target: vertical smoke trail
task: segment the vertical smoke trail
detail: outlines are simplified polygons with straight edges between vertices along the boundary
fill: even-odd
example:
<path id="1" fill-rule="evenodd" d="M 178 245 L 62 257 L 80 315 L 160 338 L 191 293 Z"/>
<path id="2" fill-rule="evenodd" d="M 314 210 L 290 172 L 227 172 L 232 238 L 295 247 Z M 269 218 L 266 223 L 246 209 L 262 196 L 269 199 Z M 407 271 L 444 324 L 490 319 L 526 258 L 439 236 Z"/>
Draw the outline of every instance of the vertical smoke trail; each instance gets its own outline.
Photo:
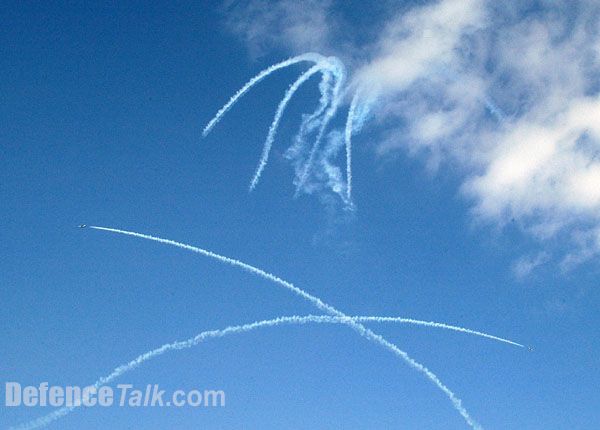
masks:
<path id="1" fill-rule="evenodd" d="M 318 119 L 323 113 L 329 104 L 331 88 L 331 80 L 333 79 L 333 75 L 330 70 L 324 68 L 321 82 L 320 82 L 319 87 L 321 95 L 318 106 L 312 114 L 303 116 L 299 131 L 295 137 L 293 145 L 286 150 L 285 157 L 288 159 L 298 161 L 301 151 L 306 145 L 306 136 L 314 130 L 314 128 L 318 126 Z"/>
<path id="2" fill-rule="evenodd" d="M 328 135 L 326 140 L 327 142 L 323 149 L 320 153 L 316 162 L 318 166 L 314 172 L 315 178 L 317 181 L 325 179 L 327 181 L 327 185 L 331 188 L 333 192 L 339 195 L 347 208 L 351 207 L 351 203 L 346 200 L 345 187 L 346 183 L 344 179 L 340 168 L 333 164 L 331 160 L 335 160 L 344 144 L 343 134 L 338 130 L 333 130 Z"/>
<path id="3" fill-rule="evenodd" d="M 275 71 L 302 62 L 312 62 L 316 64 L 323 62 L 326 58 L 316 53 L 307 53 L 286 60 L 282 62 L 273 65 L 262 71 L 245 84 L 242 88 L 235 93 L 230 99 L 217 113 L 204 128 L 202 133 L 205 138 L 211 130 L 237 101 L 241 97 L 256 84 Z"/>
<path id="4" fill-rule="evenodd" d="M 256 186 L 267 163 L 269 155 L 280 120 L 289 102 L 295 93 L 300 87 L 303 84 L 315 74 L 323 70 L 324 65 L 320 64 L 317 64 L 301 75 L 289 88 L 286 92 L 284 97 L 279 104 L 274 118 L 269 130 L 267 138 L 265 142 L 259 164 L 251 181 L 249 188 L 251 192 Z"/>
<path id="5" fill-rule="evenodd" d="M 345 69 L 342 63 L 335 57 L 330 57 L 328 58 L 335 66 L 333 69 L 336 80 L 329 108 L 320 121 L 320 127 L 316 138 L 309 154 L 308 159 L 300 176 L 296 182 L 296 196 L 299 194 L 307 179 L 313 164 L 315 155 L 329 123 L 337 111 L 340 101 L 343 86 L 345 82 Z"/>
<path id="6" fill-rule="evenodd" d="M 148 361 L 169 351 L 186 349 L 197 345 L 206 340 L 213 338 L 220 338 L 232 334 L 244 333 L 261 328 L 278 326 L 286 324 L 293 324 L 302 325 L 310 323 L 328 323 L 343 324 L 351 321 L 374 322 L 394 322 L 421 325 L 458 331 L 489 338 L 522 347 L 523 346 L 511 341 L 468 329 L 435 322 L 430 322 L 405 318 L 395 317 L 361 316 L 351 317 L 311 316 L 298 316 L 280 317 L 268 320 L 263 320 L 248 324 L 226 327 L 225 329 L 205 331 L 184 341 L 176 341 L 144 353 L 129 362 L 114 369 L 109 375 L 99 378 L 92 386 L 97 389 Z M 12 428 L 9 430 L 31 430 L 46 426 L 71 412 L 79 406 L 65 406 L 49 414 L 24 424 Z"/>
<path id="7" fill-rule="evenodd" d="M 353 131 L 353 122 L 360 92 L 356 91 L 352 99 L 348 112 L 345 127 L 344 137 L 346 149 L 346 199 L 349 205 L 352 206 L 352 153 L 351 138 Z"/>
<path id="8" fill-rule="evenodd" d="M 369 91 L 360 86 L 355 92 L 350 105 L 344 131 L 345 144 L 346 148 L 346 176 L 347 180 L 346 193 L 347 191 L 346 199 L 349 209 L 353 209 L 352 194 L 352 143 L 351 141 L 352 135 L 358 133 L 364 125 L 371 111 L 371 108 L 378 94 L 377 90 L 373 89 Z"/>
<path id="9" fill-rule="evenodd" d="M 227 264 L 238 267 L 278 284 L 311 302 L 319 309 L 333 316 L 344 318 L 348 316 L 315 296 L 272 274 L 241 261 L 220 255 L 207 250 L 178 242 L 135 232 L 104 227 L 90 226 L 90 228 L 149 240 L 181 248 L 210 257 Z M 479 430 L 483 428 L 471 417 L 466 409 L 462 406 L 462 402 L 436 375 L 423 365 L 413 359 L 405 352 L 379 335 L 368 329 L 360 323 L 349 320 L 346 324 L 367 339 L 382 346 L 401 358 L 411 367 L 422 373 L 447 396 L 455 408 L 469 425 L 475 430 Z"/>

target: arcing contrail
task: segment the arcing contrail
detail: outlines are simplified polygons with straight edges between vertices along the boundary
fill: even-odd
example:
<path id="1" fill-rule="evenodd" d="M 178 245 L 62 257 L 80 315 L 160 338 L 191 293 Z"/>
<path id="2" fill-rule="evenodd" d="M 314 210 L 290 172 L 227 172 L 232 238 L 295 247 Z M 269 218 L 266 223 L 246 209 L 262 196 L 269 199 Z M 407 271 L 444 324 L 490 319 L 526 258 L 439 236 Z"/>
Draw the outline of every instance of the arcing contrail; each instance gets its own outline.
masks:
<path id="1" fill-rule="evenodd" d="M 474 429 L 483 429 L 472 417 L 462 405 L 462 402 L 436 375 L 423 365 L 413 359 L 404 351 L 358 322 L 348 319 L 348 315 L 325 303 L 317 297 L 270 273 L 241 261 L 220 255 L 204 249 L 167 239 L 160 238 L 149 235 L 124 230 L 95 226 L 90 226 L 91 229 L 106 231 L 141 238 L 185 249 L 217 260 L 227 264 L 241 268 L 249 272 L 271 281 L 291 291 L 315 305 L 320 310 L 336 317 L 346 318 L 343 323 L 350 327 L 367 339 L 387 349 L 405 361 L 408 365 L 422 373 L 442 391 L 449 399 L 455 408 L 469 425 Z"/>
<path id="2" fill-rule="evenodd" d="M 518 347 L 525 348 L 524 345 L 510 340 L 470 329 L 438 322 L 419 320 L 410 318 L 394 317 L 366 316 L 359 316 L 355 317 L 349 317 L 353 320 L 359 322 L 376 322 L 380 323 L 391 322 L 401 323 L 424 326 L 433 328 L 437 328 L 455 331 L 482 337 L 509 344 Z"/>
<path id="3" fill-rule="evenodd" d="M 303 84 L 315 74 L 323 70 L 324 66 L 317 64 L 304 73 L 290 86 L 278 107 L 274 118 L 269 130 L 267 138 L 264 145 L 263 150 L 259 164 L 251 181 L 250 190 L 251 191 L 255 188 L 266 165 L 279 123 L 287 105 L 295 93 L 300 87 Z"/>
<path id="4" fill-rule="evenodd" d="M 326 59 L 322 55 L 315 53 L 307 53 L 286 60 L 273 65 L 262 71 L 245 84 L 242 88 L 235 93 L 230 99 L 217 113 L 208 123 L 203 130 L 203 136 L 206 136 L 219 121 L 223 116 L 237 101 L 240 98 L 256 84 L 272 73 L 276 71 L 301 62 L 311 62 L 317 64 L 321 63 Z"/>
<path id="5" fill-rule="evenodd" d="M 275 117 L 270 127 L 257 168 L 250 183 L 249 190 L 252 191 L 258 183 L 268 160 L 268 158 L 281 117 L 287 105 L 300 86 L 313 75 L 320 71 L 323 75 L 320 87 L 321 95 L 320 106 L 312 115 L 304 116 L 294 144 L 287 153 L 288 158 L 291 158 L 296 166 L 296 177 L 294 182 L 296 186 L 296 196 L 301 191 L 307 191 L 305 184 L 309 177 L 316 155 L 329 124 L 336 114 L 343 97 L 346 73 L 343 65 L 336 57 L 325 57 L 315 53 L 308 53 L 278 63 L 262 71 L 238 90 L 207 124 L 203 131 L 205 137 L 234 104 L 248 91 L 256 84 L 277 70 L 302 62 L 311 62 L 315 64 L 308 71 L 304 73 L 292 84 L 279 104 Z M 304 160 L 303 152 L 307 145 L 306 137 L 314 128 L 318 128 L 317 134 L 310 150 Z M 347 207 L 351 207 L 348 201 Z"/>
<path id="6" fill-rule="evenodd" d="M 347 209 L 354 209 L 352 198 L 352 135 L 357 133 L 363 126 L 375 102 L 380 95 L 381 89 L 377 83 L 347 83 L 345 65 L 336 57 L 326 57 L 316 53 L 306 53 L 275 64 L 262 71 L 238 90 L 207 124 L 203 131 L 203 136 L 207 135 L 211 130 L 237 101 L 256 84 L 277 70 L 302 62 L 314 63 L 312 67 L 301 75 L 290 87 L 279 104 L 265 142 L 259 162 L 249 186 L 250 192 L 256 187 L 266 166 L 271 148 L 284 110 L 300 86 L 319 71 L 324 75 L 319 87 L 321 94 L 319 107 L 310 115 L 303 115 L 299 130 L 295 137 L 294 142 L 286 152 L 286 158 L 292 161 L 295 171 L 294 185 L 296 197 L 302 192 L 309 194 L 320 189 L 330 189 L 341 197 Z M 333 163 L 337 154 L 337 147 L 328 146 L 322 150 L 321 144 L 346 95 L 351 89 L 355 91 L 351 100 L 342 134 L 346 150 L 346 184 Z M 489 112 L 493 116 L 501 123 L 505 122 L 506 116 L 490 96 L 484 96 L 481 101 Z M 453 81 L 460 79 L 458 72 L 447 65 L 440 64 L 434 73 Z M 308 136 L 316 130 L 312 144 L 308 144 Z M 327 160 L 317 165 L 317 160 Z M 338 144 L 337 140 L 333 139 L 329 141 Z"/>
<path id="7" fill-rule="evenodd" d="M 145 362 L 170 351 L 190 348 L 197 345 L 206 340 L 214 338 L 220 338 L 228 335 L 244 333 L 261 328 L 295 324 L 302 325 L 310 323 L 325 324 L 344 324 L 348 322 L 392 322 L 414 324 L 454 330 L 488 338 L 522 347 L 522 345 L 509 340 L 464 328 L 444 324 L 397 317 L 386 317 L 368 316 L 346 317 L 318 316 L 308 315 L 310 316 L 296 316 L 280 317 L 268 320 L 264 320 L 242 325 L 230 326 L 220 330 L 213 330 L 205 331 L 193 337 L 183 341 L 175 341 L 144 353 L 127 363 L 116 368 L 108 375 L 98 379 L 91 385 L 97 389 L 111 382 L 122 375 L 140 366 Z M 47 415 L 23 424 L 11 428 L 10 430 L 31 430 L 44 427 L 74 411 L 79 406 L 65 406 Z"/>

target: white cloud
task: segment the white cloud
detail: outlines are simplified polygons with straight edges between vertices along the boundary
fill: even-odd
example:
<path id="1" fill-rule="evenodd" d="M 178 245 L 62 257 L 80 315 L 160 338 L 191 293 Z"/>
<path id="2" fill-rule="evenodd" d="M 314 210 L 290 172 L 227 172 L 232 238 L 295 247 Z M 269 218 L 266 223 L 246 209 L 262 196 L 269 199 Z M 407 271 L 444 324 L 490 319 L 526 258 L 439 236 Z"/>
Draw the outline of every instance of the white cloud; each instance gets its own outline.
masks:
<path id="1" fill-rule="evenodd" d="M 280 1 L 258 0 L 251 0 L 234 4 L 230 1 L 226 2 L 227 18 L 227 24 L 230 30 L 239 36 L 247 45 L 253 56 L 261 55 L 273 48 L 280 48 L 289 49 L 294 52 L 319 51 L 324 50 L 328 42 L 330 33 L 335 24 L 329 20 L 331 2 L 327 0 L 310 0 L 302 1 L 284 0 Z"/>
<path id="2" fill-rule="evenodd" d="M 485 21 L 483 3 L 479 0 L 443 0 L 443 1 L 410 11 L 387 24 L 372 50 L 374 51 L 369 61 L 356 72 L 356 80 L 362 84 L 366 81 L 383 89 L 385 93 L 401 91 L 418 79 L 430 74 L 430 71 L 455 60 L 455 51 L 462 36 L 476 30 Z"/>
<path id="3" fill-rule="evenodd" d="M 532 256 L 526 256 L 522 257 L 515 262 L 512 267 L 512 271 L 516 278 L 521 280 L 527 277 L 539 266 L 544 264 L 549 261 L 550 257 L 544 250 Z"/>

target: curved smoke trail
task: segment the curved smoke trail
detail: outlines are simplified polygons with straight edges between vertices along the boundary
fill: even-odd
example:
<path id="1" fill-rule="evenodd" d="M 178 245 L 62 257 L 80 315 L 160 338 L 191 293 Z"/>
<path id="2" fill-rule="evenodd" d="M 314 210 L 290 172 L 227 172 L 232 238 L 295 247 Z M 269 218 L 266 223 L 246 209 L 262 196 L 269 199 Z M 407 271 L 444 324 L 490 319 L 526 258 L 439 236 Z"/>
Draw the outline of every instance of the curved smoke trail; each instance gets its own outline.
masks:
<path id="1" fill-rule="evenodd" d="M 249 81 L 232 96 L 229 100 L 208 123 L 203 130 L 202 135 L 206 137 L 223 116 L 237 101 L 240 98 L 256 84 L 275 71 L 282 69 L 301 62 L 312 62 L 316 64 L 322 63 L 326 58 L 319 54 L 315 53 L 307 53 L 286 60 L 273 65 L 262 71 Z"/>
<path id="2" fill-rule="evenodd" d="M 106 227 L 90 226 L 90 228 L 140 238 L 181 248 L 203 255 L 242 269 L 273 282 L 293 292 L 313 304 L 322 311 L 336 317 L 349 318 L 347 315 L 313 295 L 274 275 L 263 270 L 238 260 L 223 256 L 204 249 L 171 240 L 134 232 Z M 358 322 L 350 320 L 344 320 L 345 324 L 367 339 L 385 348 L 406 362 L 409 366 L 422 373 L 448 397 L 454 407 L 472 429 L 478 430 L 483 429 L 470 415 L 462 405 L 462 401 L 432 372 L 426 367 L 413 359 L 403 350 Z"/>
<path id="3" fill-rule="evenodd" d="M 277 70 L 302 62 L 311 62 L 315 65 L 302 75 L 290 87 L 279 105 L 265 142 L 260 160 L 250 183 L 250 192 L 256 187 L 266 166 L 273 141 L 283 112 L 296 91 L 306 80 L 320 69 L 323 74 L 323 79 L 320 86 L 321 92 L 320 105 L 314 113 L 308 116 L 304 116 L 294 143 L 286 152 L 286 157 L 294 162 L 295 172 L 294 185 L 296 198 L 302 191 L 310 193 L 310 189 L 307 185 L 316 159 L 316 155 L 324 138 L 329 124 L 336 114 L 348 88 L 344 89 L 346 85 L 346 74 L 344 64 L 337 57 L 326 57 L 316 53 L 306 53 L 275 64 L 260 72 L 237 91 L 207 124 L 202 133 L 205 137 L 235 103 L 256 84 Z M 350 104 L 343 133 L 346 150 L 346 176 L 345 193 L 333 190 L 340 195 L 347 209 L 353 209 L 352 196 L 352 147 L 351 138 L 363 125 L 370 111 L 371 105 L 377 97 L 377 84 L 372 89 L 359 88 L 355 93 Z M 506 115 L 488 95 L 481 100 L 489 112 L 501 123 L 506 122 Z M 458 79 L 458 72 L 447 65 L 441 64 L 434 73 L 453 81 Z M 306 137 L 316 128 L 319 129 L 309 151 Z M 344 187 L 340 178 L 333 181 L 336 188 Z M 324 177 L 332 177 L 327 171 Z M 308 156 L 303 153 L 307 148 Z"/>
<path id="4" fill-rule="evenodd" d="M 315 129 L 319 127 L 320 118 L 326 110 L 331 100 L 333 86 L 331 82 L 334 78 L 334 74 L 329 70 L 323 74 L 323 78 L 319 85 L 320 93 L 321 94 L 318 105 L 314 112 L 309 115 L 303 115 L 299 130 L 294 139 L 294 143 L 286 150 L 284 157 L 292 162 L 294 166 L 296 178 L 300 178 L 306 159 L 305 151 L 307 144 L 307 138 Z"/>
<path id="5" fill-rule="evenodd" d="M 348 322 L 392 322 L 412 324 L 447 329 L 471 334 L 522 347 L 522 345 L 512 341 L 469 329 L 445 324 L 398 317 L 361 316 L 351 317 L 340 317 L 307 315 L 309 316 L 294 316 L 280 317 L 268 320 L 257 321 L 252 323 L 227 327 L 219 330 L 210 330 L 202 332 L 195 336 L 183 341 L 177 341 L 166 344 L 142 354 L 125 364 L 117 367 L 108 375 L 98 379 L 91 385 L 97 389 L 111 382 L 117 378 L 148 361 L 169 351 L 187 349 L 195 346 L 211 338 L 220 338 L 233 334 L 246 333 L 261 328 L 272 327 L 284 325 L 303 325 L 311 323 L 320 324 L 344 324 Z M 76 409 L 78 405 L 63 407 L 49 414 L 26 423 L 11 428 L 8 430 L 32 430 L 43 427 L 65 416 Z"/>
<path id="6" fill-rule="evenodd" d="M 330 122 L 337 112 L 342 98 L 346 75 L 344 65 L 335 57 L 325 57 L 315 53 L 308 53 L 284 61 L 271 66 L 259 73 L 238 90 L 207 124 L 202 133 L 205 137 L 236 102 L 256 84 L 277 70 L 305 61 L 315 63 L 313 67 L 303 74 L 292 84 L 279 104 L 275 117 L 270 127 L 259 162 L 249 186 L 251 192 L 257 185 L 268 160 L 269 155 L 280 120 L 287 105 L 300 86 L 314 74 L 320 71 L 323 73 L 323 79 L 320 85 L 321 94 L 320 105 L 312 115 L 304 117 L 294 144 L 287 152 L 289 158 L 295 158 L 297 163 L 295 183 L 296 187 L 295 195 L 297 196 L 304 186 L 308 178 L 318 150 Z M 318 131 L 306 160 L 302 161 L 298 159 L 298 155 L 306 144 L 306 135 L 316 127 L 318 127 Z M 344 198 L 349 208 L 352 206 L 348 199 Z M 333 76 L 334 83 L 329 82 Z"/>
<path id="7" fill-rule="evenodd" d="M 269 155 L 280 120 L 289 102 L 295 93 L 300 87 L 303 84 L 315 74 L 323 70 L 324 65 L 317 64 L 302 74 L 300 76 L 289 88 L 286 92 L 284 97 L 279 104 L 274 118 L 269 130 L 267 138 L 265 142 L 259 164 L 251 181 L 249 189 L 252 191 L 256 187 L 268 160 Z"/>
<path id="8" fill-rule="evenodd" d="M 329 104 L 331 87 L 331 80 L 333 79 L 333 75 L 329 70 L 324 70 L 323 77 L 319 85 L 320 93 L 321 94 L 318 107 L 316 109 L 312 114 L 303 116 L 303 119 L 300 125 L 300 129 L 294 139 L 294 144 L 286 150 L 285 157 L 292 160 L 299 155 L 305 143 L 306 136 L 314 130 L 314 128 L 318 126 L 318 119 L 323 113 Z"/>
<path id="9" fill-rule="evenodd" d="M 338 109 L 341 100 L 342 88 L 345 82 L 346 73 L 344 65 L 335 57 L 331 57 L 327 58 L 334 64 L 334 74 L 336 81 L 333 90 L 329 108 L 323 116 L 320 122 L 319 130 L 312 147 L 302 173 L 296 182 L 296 196 L 300 192 L 306 181 L 310 173 L 315 155 L 318 149 L 328 125 L 331 120 L 335 115 Z"/>

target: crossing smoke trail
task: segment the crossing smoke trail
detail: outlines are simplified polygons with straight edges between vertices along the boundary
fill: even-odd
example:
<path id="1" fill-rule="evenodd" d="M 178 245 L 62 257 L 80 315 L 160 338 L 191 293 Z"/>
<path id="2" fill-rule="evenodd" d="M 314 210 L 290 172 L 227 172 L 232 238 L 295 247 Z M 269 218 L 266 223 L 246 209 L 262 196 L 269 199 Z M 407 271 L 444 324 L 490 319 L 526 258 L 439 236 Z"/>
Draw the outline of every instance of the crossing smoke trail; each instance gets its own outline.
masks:
<path id="1" fill-rule="evenodd" d="M 144 353 L 127 363 L 116 368 L 108 375 L 97 379 L 92 386 L 97 389 L 111 382 L 126 373 L 138 367 L 143 363 L 170 351 L 187 349 L 195 346 L 209 339 L 224 337 L 228 335 L 246 333 L 261 328 L 272 327 L 284 325 L 327 324 L 343 324 L 349 322 L 394 322 L 421 325 L 458 331 L 484 337 L 522 347 L 522 345 L 505 339 L 468 329 L 445 324 L 397 317 L 360 316 L 352 317 L 340 317 L 307 315 L 309 316 L 294 316 L 280 317 L 268 320 L 264 320 L 242 325 L 230 326 L 220 330 L 213 330 L 205 331 L 193 337 L 183 341 L 175 341 Z M 11 428 L 8 430 L 31 430 L 44 427 L 74 411 L 78 406 L 63 407 L 45 416 Z"/>
<path id="2" fill-rule="evenodd" d="M 241 261 L 217 254 L 207 250 L 171 240 L 125 230 L 95 226 L 89 226 L 93 229 L 135 237 L 169 245 L 194 252 L 240 268 L 279 285 L 293 292 L 311 303 L 324 312 L 334 317 L 349 318 L 347 315 L 313 295 L 270 273 Z M 363 325 L 350 319 L 343 322 L 363 337 L 385 348 L 403 360 L 412 368 L 422 373 L 448 397 L 454 407 L 460 414 L 470 427 L 477 430 L 482 428 L 470 415 L 462 405 L 462 401 L 432 372 L 428 368 L 416 361 L 394 344 L 367 328 Z"/>

